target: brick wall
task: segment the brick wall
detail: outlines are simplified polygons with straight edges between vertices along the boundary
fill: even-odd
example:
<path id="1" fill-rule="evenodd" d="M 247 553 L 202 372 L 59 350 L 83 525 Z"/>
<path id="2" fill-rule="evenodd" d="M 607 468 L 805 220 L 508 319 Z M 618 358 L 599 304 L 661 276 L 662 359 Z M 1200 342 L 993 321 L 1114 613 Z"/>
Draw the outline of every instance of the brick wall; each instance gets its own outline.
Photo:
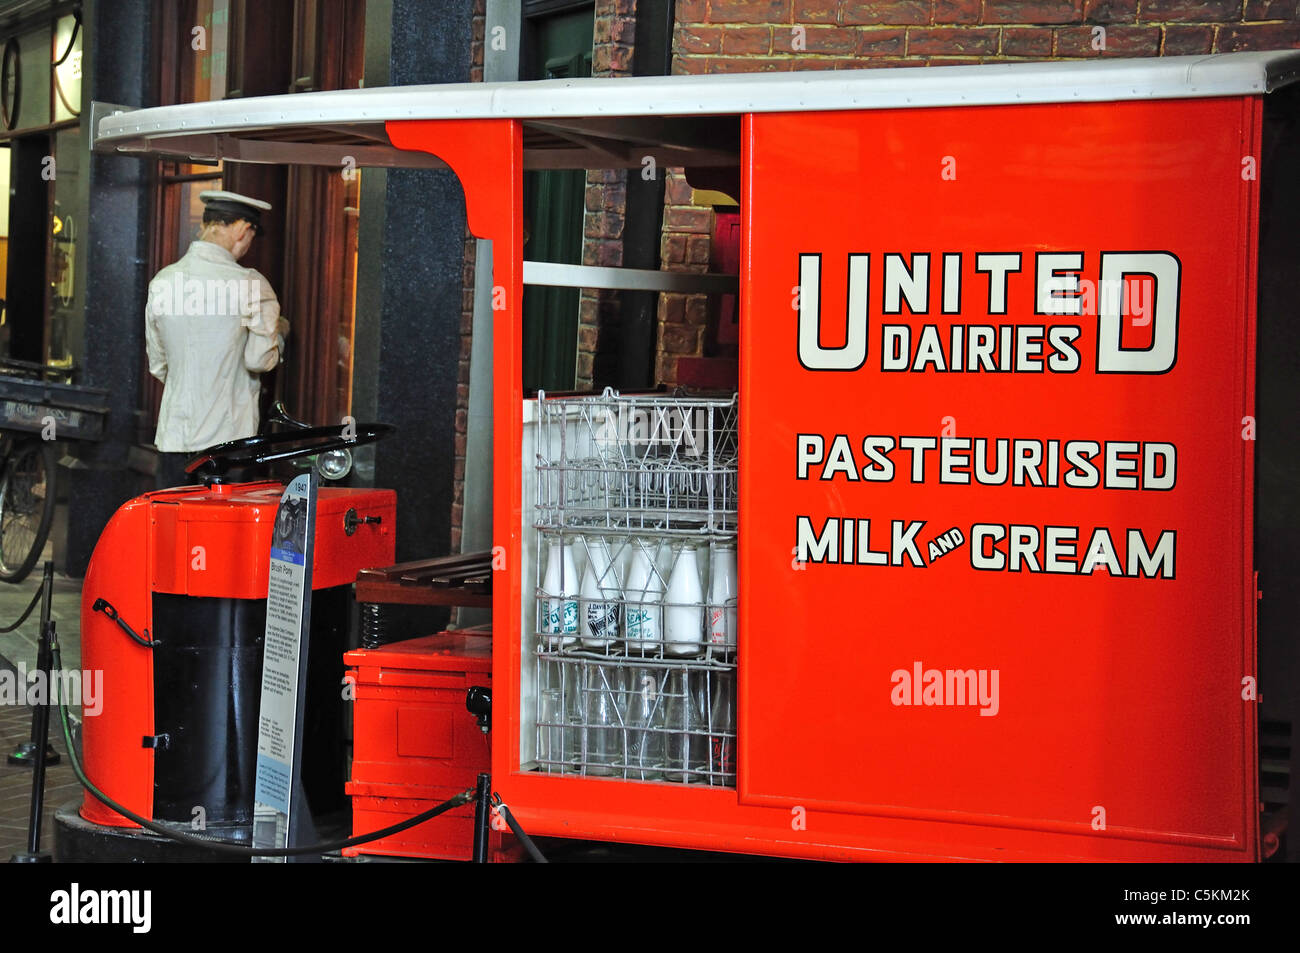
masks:
<path id="1" fill-rule="evenodd" d="M 680 169 L 668 170 L 666 181 L 664 220 L 660 246 L 661 269 L 665 270 L 702 273 L 709 270 L 710 238 L 713 216 L 712 209 L 693 205 L 693 190 Z M 680 357 L 703 355 L 709 298 L 703 295 L 665 294 L 659 295 L 656 376 L 658 381 L 670 387 L 678 383 L 677 362 Z"/>
<path id="2" fill-rule="evenodd" d="M 627 172 L 623 170 L 589 170 L 586 182 L 582 262 L 587 265 L 618 266 L 622 265 L 622 241 L 625 213 Z M 617 294 L 605 291 L 583 289 L 580 296 L 576 382 L 578 390 L 586 390 L 609 382 L 620 324 Z M 596 77 L 631 76 L 635 24 L 635 0 L 595 0 L 592 75 Z"/>
<path id="3" fill-rule="evenodd" d="M 582 258 L 584 264 L 617 266 L 622 264 L 622 237 L 626 195 L 626 173 L 620 170 L 591 170 L 587 175 L 585 192 L 584 235 Z M 454 498 L 451 517 L 451 548 L 454 553 L 460 550 L 463 519 L 465 457 L 467 434 L 469 365 L 472 331 L 476 249 L 473 236 L 466 234 L 460 357 L 455 425 Z M 602 359 L 611 359 L 617 348 L 618 318 L 617 298 L 608 292 L 583 288 L 580 295 L 579 333 L 576 375 L 579 390 L 603 384 L 607 378 Z M 595 0 L 592 71 L 594 76 L 630 76 L 635 22 L 635 0 Z M 485 0 L 475 0 L 471 80 L 482 82 L 485 26 Z"/>
<path id="4" fill-rule="evenodd" d="M 679 0 L 676 7 L 675 72 L 692 73 L 929 65 L 1064 58 L 1173 55 L 1300 47 L 1300 5 L 1294 0 L 892 0 Z"/>
<path id="5" fill-rule="evenodd" d="M 1300 4 L 1295 0 L 891 0 L 677 0 L 674 42 L 674 73 L 691 74 L 810 69 L 912 67 L 1040 60 L 1196 54 L 1300 47 Z M 708 260 L 712 213 L 692 208 L 690 190 L 676 170 L 668 178 L 662 257 L 665 270 L 699 271 Z M 705 309 L 693 299 L 661 295 L 659 375 L 663 383 L 675 383 L 678 357 L 701 354 Z"/>

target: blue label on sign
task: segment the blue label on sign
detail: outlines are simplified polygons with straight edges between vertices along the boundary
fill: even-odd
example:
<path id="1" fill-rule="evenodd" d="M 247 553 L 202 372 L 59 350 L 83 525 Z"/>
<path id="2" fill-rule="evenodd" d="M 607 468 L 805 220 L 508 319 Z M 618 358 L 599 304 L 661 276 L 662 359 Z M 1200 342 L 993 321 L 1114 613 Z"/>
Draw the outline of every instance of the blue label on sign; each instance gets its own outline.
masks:
<path id="1" fill-rule="evenodd" d="M 271 550 L 271 558 L 279 561 L 286 562 L 301 566 L 305 564 L 305 559 L 303 554 L 287 549 L 273 547 Z"/>
<path id="2" fill-rule="evenodd" d="M 287 815 L 290 783 L 289 767 L 284 763 L 259 753 L 257 760 L 257 771 L 255 788 L 258 801 L 271 807 Z"/>

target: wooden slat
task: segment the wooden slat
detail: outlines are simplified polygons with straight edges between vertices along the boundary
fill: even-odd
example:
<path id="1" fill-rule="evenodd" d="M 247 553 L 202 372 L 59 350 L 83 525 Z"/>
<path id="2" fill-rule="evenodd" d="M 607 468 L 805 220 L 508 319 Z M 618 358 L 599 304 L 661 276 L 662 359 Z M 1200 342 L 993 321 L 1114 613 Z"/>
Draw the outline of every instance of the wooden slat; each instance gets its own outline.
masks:
<path id="1" fill-rule="evenodd" d="M 468 566 L 442 576 L 435 576 L 428 580 L 429 584 L 435 587 L 441 587 L 463 585 L 468 577 L 479 577 L 491 571 L 490 563 L 480 563 L 472 566 Z"/>
<path id="2" fill-rule="evenodd" d="M 469 592 L 461 588 L 437 589 L 405 586 L 389 583 L 359 582 L 356 588 L 356 598 L 358 602 L 366 603 L 447 606 L 491 609 L 492 605 L 492 596 L 490 592 Z"/>
<path id="3" fill-rule="evenodd" d="M 400 577 L 405 584 L 426 584 L 433 578 L 454 574 L 462 569 L 486 563 L 490 565 L 490 554 L 478 553 L 457 557 L 448 557 L 428 561 L 423 567 L 405 572 Z"/>
<path id="4" fill-rule="evenodd" d="M 479 552 L 406 562 L 387 567 L 368 568 L 360 571 L 357 577 L 356 597 L 359 602 L 462 606 L 489 608 L 491 604 L 491 552 Z"/>

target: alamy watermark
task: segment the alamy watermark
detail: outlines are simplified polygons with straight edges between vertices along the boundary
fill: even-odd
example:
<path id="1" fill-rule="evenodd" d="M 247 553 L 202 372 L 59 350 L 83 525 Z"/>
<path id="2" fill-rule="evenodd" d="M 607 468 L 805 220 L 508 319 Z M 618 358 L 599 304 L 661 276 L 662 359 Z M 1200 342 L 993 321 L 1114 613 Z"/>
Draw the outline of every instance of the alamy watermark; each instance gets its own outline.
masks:
<path id="1" fill-rule="evenodd" d="M 891 675 L 891 703 L 895 706 L 958 706 L 979 707 L 981 716 L 995 716 L 1000 708 L 999 687 L 1000 673 L 999 669 L 977 669 L 954 670 L 924 669 L 921 661 L 915 661 L 910 669 L 897 669 Z"/>
<path id="2" fill-rule="evenodd" d="M 67 890 L 54 890 L 50 896 L 51 907 L 49 915 L 50 923 L 57 925 L 129 925 L 135 934 L 148 933 L 151 929 L 152 892 L 148 889 L 83 889 L 78 882 L 72 882 Z"/>
<path id="3" fill-rule="evenodd" d="M 254 312 L 262 297 L 261 281 L 257 279 L 185 279 L 178 271 L 169 278 L 154 279 L 149 285 L 149 307 L 152 314 L 231 316 L 244 316 Z"/>
<path id="4" fill-rule="evenodd" d="M 0 705 L 16 705 L 37 706 L 60 702 L 81 703 L 84 716 L 91 717 L 101 714 L 103 706 L 103 670 L 72 670 L 55 672 L 53 677 L 41 670 L 29 673 L 25 662 L 19 661 L 16 672 L 6 669 L 0 670 Z"/>
<path id="5" fill-rule="evenodd" d="M 704 454 L 709 449 L 710 413 L 709 408 L 629 408 L 620 406 L 607 409 L 599 419 L 594 439 L 599 445 L 658 446 L 678 449 L 684 455 L 694 457 Z"/>

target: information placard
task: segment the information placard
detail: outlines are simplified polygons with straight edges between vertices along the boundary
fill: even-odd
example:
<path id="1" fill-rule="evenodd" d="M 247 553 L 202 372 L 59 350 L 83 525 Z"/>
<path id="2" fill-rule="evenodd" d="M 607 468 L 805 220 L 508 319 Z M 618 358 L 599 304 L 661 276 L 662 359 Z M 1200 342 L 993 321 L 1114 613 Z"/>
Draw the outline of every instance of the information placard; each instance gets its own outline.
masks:
<path id="1" fill-rule="evenodd" d="M 301 799 L 301 751 L 310 624 L 310 598 L 318 480 L 314 470 L 295 478 L 285 489 L 276 516 L 271 545 L 258 742 L 253 838 L 255 847 L 282 848 L 301 841 L 298 833 L 311 829 L 310 818 L 298 814 L 306 808 Z"/>

